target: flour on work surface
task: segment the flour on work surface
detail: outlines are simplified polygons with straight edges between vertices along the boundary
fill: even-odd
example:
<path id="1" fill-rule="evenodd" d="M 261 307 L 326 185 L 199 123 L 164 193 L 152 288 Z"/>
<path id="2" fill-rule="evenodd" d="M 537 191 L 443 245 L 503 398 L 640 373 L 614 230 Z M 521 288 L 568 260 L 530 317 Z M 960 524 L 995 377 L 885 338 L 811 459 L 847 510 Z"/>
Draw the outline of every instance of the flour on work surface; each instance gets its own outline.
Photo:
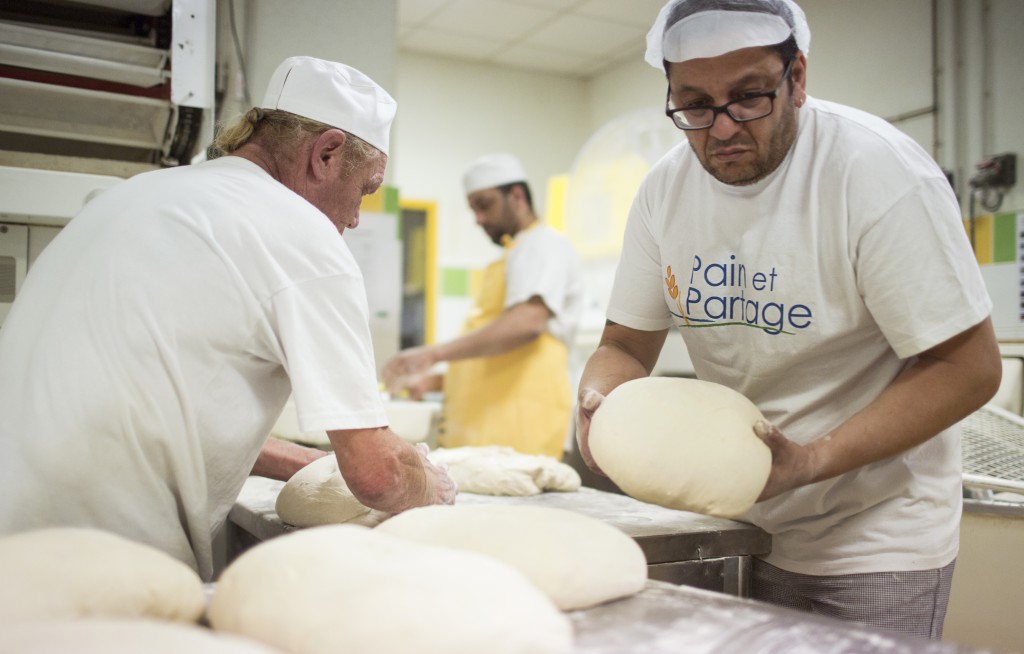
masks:
<path id="1" fill-rule="evenodd" d="M 580 476 L 573 468 L 549 456 L 521 454 L 510 447 L 498 446 L 482 446 L 478 447 L 439 448 L 429 453 L 429 457 L 434 463 L 447 465 L 449 473 L 458 485 L 460 491 L 479 494 L 509 496 L 527 496 L 549 491 L 569 492 L 578 490 L 581 484 Z"/>
<path id="2" fill-rule="evenodd" d="M 215 630 L 245 635 L 293 654 L 378 654 L 384 652 L 416 652 L 420 654 L 568 654 L 572 649 L 572 628 L 568 618 L 518 570 L 491 557 L 469 551 L 416 543 L 353 525 L 332 525 L 306 529 L 265 541 L 242 554 L 221 574 L 207 614 Z"/>
<path id="3" fill-rule="evenodd" d="M 423 543 L 461 548 L 492 556 L 520 570 L 562 610 L 584 608 L 637 593 L 643 588 L 647 578 L 647 564 L 643 552 L 633 539 L 617 528 L 594 518 L 566 509 L 521 505 L 457 505 L 421 507 L 404 512 L 379 525 L 377 531 Z"/>

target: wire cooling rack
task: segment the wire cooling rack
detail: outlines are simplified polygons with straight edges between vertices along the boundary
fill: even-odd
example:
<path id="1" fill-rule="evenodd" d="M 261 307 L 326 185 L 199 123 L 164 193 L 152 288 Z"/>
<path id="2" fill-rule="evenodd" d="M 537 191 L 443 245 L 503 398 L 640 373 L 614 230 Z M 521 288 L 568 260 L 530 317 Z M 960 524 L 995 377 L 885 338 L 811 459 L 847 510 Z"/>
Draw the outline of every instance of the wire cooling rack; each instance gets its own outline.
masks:
<path id="1" fill-rule="evenodd" d="M 1024 418 L 994 406 L 986 405 L 966 418 L 962 423 L 963 481 L 965 486 L 991 490 L 1017 492 L 1024 491 Z"/>

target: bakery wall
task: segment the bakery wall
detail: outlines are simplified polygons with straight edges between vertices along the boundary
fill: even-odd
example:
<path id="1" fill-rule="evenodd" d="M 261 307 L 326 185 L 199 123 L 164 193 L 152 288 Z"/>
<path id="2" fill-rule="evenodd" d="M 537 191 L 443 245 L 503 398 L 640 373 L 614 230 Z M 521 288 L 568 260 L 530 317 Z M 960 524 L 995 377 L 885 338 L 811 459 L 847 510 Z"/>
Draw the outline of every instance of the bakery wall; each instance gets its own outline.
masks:
<path id="1" fill-rule="evenodd" d="M 397 0 L 310 0 L 294 4 L 252 0 L 232 3 L 239 18 L 252 94 L 258 96 L 277 62 L 289 54 L 310 54 L 344 60 L 374 77 L 400 101 L 393 135 L 393 151 L 388 175 L 403 197 L 436 202 L 438 229 L 436 260 L 440 269 L 458 272 L 480 267 L 498 253 L 480 233 L 463 199 L 458 179 L 465 164 L 480 153 L 501 149 L 512 150 L 524 160 L 541 214 L 547 212 L 549 178 L 571 171 L 576 157 L 594 135 L 611 122 L 638 111 L 659 111 L 664 101 L 664 76 L 638 58 L 586 79 L 469 63 L 400 49 L 396 35 Z M 1024 45 L 1014 32 L 1024 21 L 1024 4 L 1016 0 L 860 0 L 856 3 L 833 0 L 801 0 L 812 29 L 808 85 L 811 95 L 860 107 L 890 120 L 920 143 L 951 173 L 966 215 L 968 208 L 967 180 L 975 173 L 975 164 L 988 154 L 1024 151 L 1024 126 L 1018 118 L 1024 99 L 1024 77 L 1018 72 Z M 457 331 L 467 299 L 440 291 L 435 336 L 446 339 Z M 1005 195 L 1002 211 L 1024 209 L 1020 184 Z M 608 271 L 595 275 L 595 305 L 607 294 Z M 1013 302 L 1010 289 L 996 288 L 997 302 Z"/>

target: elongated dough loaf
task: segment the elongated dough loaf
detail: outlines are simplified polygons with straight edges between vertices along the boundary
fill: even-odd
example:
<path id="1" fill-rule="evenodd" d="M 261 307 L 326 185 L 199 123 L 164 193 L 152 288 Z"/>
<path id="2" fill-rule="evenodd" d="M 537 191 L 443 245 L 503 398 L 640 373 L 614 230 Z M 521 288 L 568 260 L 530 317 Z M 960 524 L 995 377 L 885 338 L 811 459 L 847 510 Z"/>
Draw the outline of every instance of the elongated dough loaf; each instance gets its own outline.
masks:
<path id="1" fill-rule="evenodd" d="M 217 630 L 246 635 L 293 654 L 375 654 L 412 651 L 421 654 L 566 654 L 572 650 L 572 627 L 567 617 L 519 571 L 497 560 L 478 553 L 411 542 L 355 525 L 330 525 L 306 529 L 269 540 L 245 552 L 221 574 L 208 613 L 211 625 Z"/>
<path id="2" fill-rule="evenodd" d="M 647 563 L 641 548 L 631 537 L 615 527 L 585 515 L 560 508 L 518 505 L 423 506 L 400 514 L 379 525 L 377 531 L 424 543 L 462 548 L 493 556 L 519 569 L 562 610 L 585 608 L 642 591 L 647 578 Z"/>
<path id="3" fill-rule="evenodd" d="M 198 620 L 202 613 L 205 601 L 201 579 L 191 567 L 160 550 L 105 531 L 82 528 L 50 528 L 0 538 L 0 623 L 28 620 L 92 617 L 144 617 L 189 622 Z"/>

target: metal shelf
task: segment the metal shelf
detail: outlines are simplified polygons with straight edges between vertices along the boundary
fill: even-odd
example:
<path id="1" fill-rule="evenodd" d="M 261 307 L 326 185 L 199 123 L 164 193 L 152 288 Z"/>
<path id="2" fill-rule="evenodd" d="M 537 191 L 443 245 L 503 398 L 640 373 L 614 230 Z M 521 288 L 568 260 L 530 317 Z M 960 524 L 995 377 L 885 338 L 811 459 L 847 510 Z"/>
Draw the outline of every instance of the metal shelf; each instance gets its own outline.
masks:
<path id="1" fill-rule="evenodd" d="M 31 27 L 0 20 L 0 64 L 122 83 L 145 88 L 161 85 L 170 77 L 167 69 L 168 55 L 166 51 L 144 46 Z"/>
<path id="2" fill-rule="evenodd" d="M 169 101 L 5 78 L 0 78 L 0 131 L 154 150 L 161 149 L 173 110 Z M 68 107 L 75 107 L 73 112 L 68 111 Z"/>

